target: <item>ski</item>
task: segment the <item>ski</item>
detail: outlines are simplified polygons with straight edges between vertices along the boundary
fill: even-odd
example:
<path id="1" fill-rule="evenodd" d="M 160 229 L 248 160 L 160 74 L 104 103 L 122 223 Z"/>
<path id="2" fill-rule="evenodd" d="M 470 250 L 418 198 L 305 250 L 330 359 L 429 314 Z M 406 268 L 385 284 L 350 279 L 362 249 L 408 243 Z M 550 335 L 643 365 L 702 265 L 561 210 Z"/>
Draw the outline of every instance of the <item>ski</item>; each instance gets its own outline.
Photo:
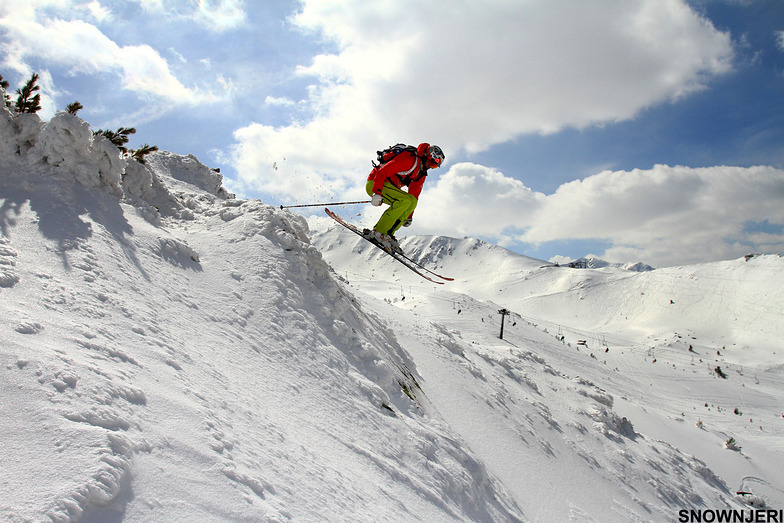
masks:
<path id="1" fill-rule="evenodd" d="M 439 274 L 427 268 L 417 261 L 411 258 L 405 254 L 399 253 L 399 255 L 415 265 L 425 271 L 434 276 L 447 281 L 454 281 L 454 278 L 447 277 Z"/>
<path id="2" fill-rule="evenodd" d="M 454 281 L 454 278 L 447 277 L 437 273 L 427 268 L 423 264 L 416 260 L 403 253 L 396 253 L 394 254 L 403 258 L 421 269 L 434 276 L 438 278 L 442 279 L 446 281 Z M 352 232 L 358 232 L 358 229 L 352 226 L 351 225 L 352 230 L 357 229 Z M 340 217 L 331 211 L 326 210 L 330 213 L 335 216 Z M 378 246 L 387 252 L 383 247 L 372 242 L 370 242 Z"/>
<path id="3" fill-rule="evenodd" d="M 444 284 L 444 282 L 436 280 L 419 270 L 420 268 L 431 273 L 435 276 L 438 276 L 406 256 L 398 253 L 388 251 L 379 244 L 370 240 L 363 235 L 362 231 L 355 226 L 345 221 L 338 215 L 326 208 L 325 209 L 326 214 L 340 224 L 364 239 L 384 252 L 393 258 L 399 263 L 426 280 L 436 284 Z"/>

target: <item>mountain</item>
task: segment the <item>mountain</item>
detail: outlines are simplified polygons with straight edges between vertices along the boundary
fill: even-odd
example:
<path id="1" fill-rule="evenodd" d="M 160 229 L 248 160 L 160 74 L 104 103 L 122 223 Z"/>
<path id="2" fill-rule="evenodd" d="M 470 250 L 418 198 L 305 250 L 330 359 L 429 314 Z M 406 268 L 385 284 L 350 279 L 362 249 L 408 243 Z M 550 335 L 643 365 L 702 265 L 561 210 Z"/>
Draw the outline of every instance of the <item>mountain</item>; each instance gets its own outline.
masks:
<path id="1" fill-rule="evenodd" d="M 620 268 L 580 269 L 553 266 L 474 239 L 411 237 L 401 242 L 406 252 L 456 280 L 443 286 L 425 285 L 374 247 L 322 219 L 311 219 L 311 239 L 334 269 L 369 304 L 380 303 L 378 313 L 396 323 L 400 332 L 410 332 L 407 343 L 426 385 L 434 386 L 443 394 L 435 404 L 504 483 L 533 520 L 667 520 L 682 508 L 725 508 L 722 502 L 707 502 L 701 494 L 689 501 L 659 491 L 652 495 L 634 482 L 693 494 L 695 485 L 672 485 L 671 478 L 701 476 L 739 493 L 742 501 L 776 507 L 782 503 L 782 454 L 775 441 L 782 436 L 780 338 L 784 335 L 784 298 L 775 290 L 784 285 L 784 259 L 776 254 L 635 273 Z M 583 419 L 585 394 L 608 409 L 614 430 Z M 689 471 L 669 471 L 657 460 L 671 451 L 677 456 L 670 463 L 693 458 Z M 613 441 L 604 447 L 591 440 L 595 429 Z M 503 340 L 498 340 L 502 308 L 508 309 Z M 665 446 L 648 454 L 641 444 L 644 440 Z M 414 339 L 437 339 L 419 353 Z M 592 391 L 581 391 L 568 381 L 591 384 Z M 586 489 L 574 483 L 574 478 L 602 487 Z M 533 441 L 551 450 L 534 453 Z M 411 325 L 431 325 L 429 335 Z M 603 473 L 617 474 L 614 486 Z M 658 508 L 647 516 L 641 506 Z M 732 451 L 731 437 L 742 449 Z M 624 455 L 618 462 L 601 461 Z M 549 500 L 539 506 L 530 499 Z"/>
<path id="2" fill-rule="evenodd" d="M 738 510 L 783 506 L 781 365 L 783 259 L 767 256 L 637 273 L 615 268 L 576 270 L 544 263 L 478 240 L 437 237 L 407 237 L 402 248 L 457 280 L 441 287 L 423 281 L 360 238 L 325 221 L 309 220 L 258 201 L 236 199 L 221 187 L 221 175 L 192 157 L 157 151 L 143 165 L 128 159 L 74 115 L 59 114 L 48 122 L 0 109 L 0 411 L 3 421 L 0 475 L 0 516 L 17 521 L 672 521 L 684 510 Z"/>
<path id="3" fill-rule="evenodd" d="M 574 268 L 585 268 L 596 269 L 608 267 L 622 268 L 626 270 L 637 272 L 642 272 L 656 270 L 652 267 L 642 262 L 618 263 L 611 263 L 589 254 L 588 256 L 581 258 L 565 264 L 564 265 Z"/>

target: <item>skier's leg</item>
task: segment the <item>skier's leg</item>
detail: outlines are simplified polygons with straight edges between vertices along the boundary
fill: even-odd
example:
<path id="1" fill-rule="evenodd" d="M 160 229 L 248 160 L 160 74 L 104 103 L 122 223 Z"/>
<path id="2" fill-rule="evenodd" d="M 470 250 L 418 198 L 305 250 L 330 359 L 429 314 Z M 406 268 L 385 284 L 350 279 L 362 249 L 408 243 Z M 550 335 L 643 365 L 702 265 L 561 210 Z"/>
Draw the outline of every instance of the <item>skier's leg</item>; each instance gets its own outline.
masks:
<path id="1" fill-rule="evenodd" d="M 416 206 L 417 199 L 413 196 L 389 183 L 385 183 L 382 191 L 383 201 L 391 206 L 381 216 L 374 229 L 384 234 L 393 234 L 402 224 L 414 210 Z"/>
<path id="2" fill-rule="evenodd" d="M 393 228 L 389 234 L 393 235 L 402 227 L 404 222 L 409 218 L 414 211 L 418 203 L 418 199 L 406 193 L 408 200 L 408 207 L 402 212 Z"/>

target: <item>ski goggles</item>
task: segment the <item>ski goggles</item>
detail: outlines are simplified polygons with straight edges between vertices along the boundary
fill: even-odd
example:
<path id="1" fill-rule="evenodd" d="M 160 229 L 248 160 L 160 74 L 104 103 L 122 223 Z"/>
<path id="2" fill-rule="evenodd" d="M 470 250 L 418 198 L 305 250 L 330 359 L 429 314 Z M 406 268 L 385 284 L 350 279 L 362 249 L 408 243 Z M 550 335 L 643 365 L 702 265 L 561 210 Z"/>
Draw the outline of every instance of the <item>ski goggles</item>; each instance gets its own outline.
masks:
<path id="1" fill-rule="evenodd" d="M 428 154 L 429 158 L 436 164 L 440 166 L 445 158 L 445 156 L 440 147 L 436 146 L 430 146 Z"/>

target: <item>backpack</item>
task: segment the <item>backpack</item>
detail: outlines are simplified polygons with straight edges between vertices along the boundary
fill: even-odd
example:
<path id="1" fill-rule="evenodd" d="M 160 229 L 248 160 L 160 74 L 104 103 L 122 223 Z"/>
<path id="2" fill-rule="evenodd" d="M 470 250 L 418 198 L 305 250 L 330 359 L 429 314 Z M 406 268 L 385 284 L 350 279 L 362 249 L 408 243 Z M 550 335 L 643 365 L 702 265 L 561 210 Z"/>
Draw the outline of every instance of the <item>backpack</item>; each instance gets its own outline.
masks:
<path id="1" fill-rule="evenodd" d="M 399 143 L 389 147 L 381 151 L 377 151 L 377 161 L 380 163 L 371 162 L 374 167 L 380 167 L 391 160 L 399 154 L 403 152 L 407 152 L 417 155 L 417 147 L 415 146 Z"/>

